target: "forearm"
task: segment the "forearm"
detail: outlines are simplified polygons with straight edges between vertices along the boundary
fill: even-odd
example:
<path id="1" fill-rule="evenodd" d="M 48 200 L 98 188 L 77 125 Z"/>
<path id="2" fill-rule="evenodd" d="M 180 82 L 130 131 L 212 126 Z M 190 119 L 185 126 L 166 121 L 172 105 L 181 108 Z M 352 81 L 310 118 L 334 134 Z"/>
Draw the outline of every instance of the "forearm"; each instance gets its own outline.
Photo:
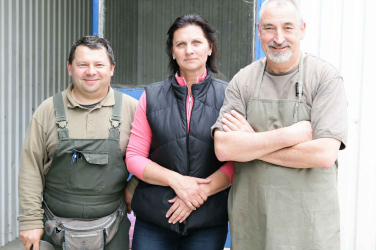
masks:
<path id="1" fill-rule="evenodd" d="M 173 171 L 163 167 L 154 162 L 150 162 L 145 168 L 143 172 L 143 177 L 146 182 L 150 184 L 164 186 L 168 186 L 172 187 L 177 178 L 181 176 L 179 173 Z"/>
<path id="2" fill-rule="evenodd" d="M 18 181 L 18 192 L 20 204 L 23 212 L 18 217 L 20 224 L 20 230 L 27 230 L 43 228 L 43 218 L 42 199 L 44 176 L 44 167 L 48 168 L 43 159 L 47 158 L 43 130 L 39 123 L 33 118 L 29 126 L 26 134 L 22 152 L 19 172 Z"/>
<path id="3" fill-rule="evenodd" d="M 270 163 L 282 166 L 293 168 L 330 168 L 334 163 L 337 158 L 339 149 L 341 142 L 335 139 L 329 138 L 322 138 L 298 144 L 292 147 L 282 149 L 260 157 L 259 159 Z"/>
<path id="4" fill-rule="evenodd" d="M 41 207 L 43 185 L 42 187 L 42 179 L 39 174 L 39 172 L 30 172 L 25 170 L 25 168 L 21 168 L 19 178 L 19 198 L 22 209 L 22 213 L 18 217 L 20 224 L 20 230 L 29 230 L 34 229 L 43 228 L 43 215 L 44 211 Z"/>
<path id="5" fill-rule="evenodd" d="M 134 174 L 128 182 L 126 187 L 131 194 L 133 195 L 136 188 L 138 184 L 139 180 Z"/>
<path id="6" fill-rule="evenodd" d="M 233 161 L 244 162 L 253 160 L 265 155 L 283 148 L 290 147 L 300 142 L 298 137 L 294 137 L 291 129 L 289 127 L 265 132 L 255 133 L 245 132 L 241 131 L 223 132 L 217 130 L 214 135 L 215 145 L 215 151 L 218 159 L 222 161 Z"/>
<path id="7" fill-rule="evenodd" d="M 218 170 L 215 172 L 206 179 L 211 179 L 211 182 L 207 184 L 200 184 L 199 187 L 205 192 L 207 196 L 210 196 L 215 194 L 227 188 L 230 184 L 230 179 L 228 175 L 227 175 L 223 172 L 219 170 Z"/>

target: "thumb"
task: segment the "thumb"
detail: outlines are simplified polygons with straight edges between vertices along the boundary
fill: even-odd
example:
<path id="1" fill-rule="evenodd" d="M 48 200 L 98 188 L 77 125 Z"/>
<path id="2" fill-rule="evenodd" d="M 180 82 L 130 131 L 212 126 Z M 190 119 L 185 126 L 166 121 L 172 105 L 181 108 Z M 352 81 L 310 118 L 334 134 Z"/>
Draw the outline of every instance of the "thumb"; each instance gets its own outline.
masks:
<path id="1" fill-rule="evenodd" d="M 196 178 L 197 183 L 200 184 L 207 184 L 211 182 L 211 179 L 204 179 Z"/>
<path id="2" fill-rule="evenodd" d="M 172 199 L 168 200 L 169 203 L 174 203 L 177 199 L 179 197 L 176 196 Z"/>

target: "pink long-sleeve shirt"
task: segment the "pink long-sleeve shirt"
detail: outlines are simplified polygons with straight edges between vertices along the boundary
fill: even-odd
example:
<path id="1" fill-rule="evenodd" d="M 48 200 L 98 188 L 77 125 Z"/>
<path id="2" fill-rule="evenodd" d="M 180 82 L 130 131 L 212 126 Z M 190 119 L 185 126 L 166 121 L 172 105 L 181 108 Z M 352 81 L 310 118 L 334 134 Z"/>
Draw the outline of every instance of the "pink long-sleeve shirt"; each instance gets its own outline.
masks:
<path id="1" fill-rule="evenodd" d="M 146 95 L 146 91 L 141 96 L 135 114 L 134 120 L 132 126 L 131 134 L 126 153 L 126 164 L 129 172 L 135 175 L 139 178 L 144 181 L 143 172 L 146 166 L 147 165 L 152 162 L 148 157 L 150 149 L 152 138 L 152 132 L 146 116 L 146 106 L 147 102 Z M 186 101 L 187 119 L 187 134 L 189 131 L 189 127 L 191 115 L 194 99 L 190 92 L 188 93 Z M 228 176 L 230 180 L 231 185 L 233 177 L 234 162 L 226 162 L 219 170 L 223 172 Z M 175 77 L 177 81 L 180 86 L 185 86 L 186 84 L 184 77 L 179 77 L 176 73 Z M 207 73 L 205 70 L 203 77 L 197 78 L 197 83 L 205 79 Z"/>

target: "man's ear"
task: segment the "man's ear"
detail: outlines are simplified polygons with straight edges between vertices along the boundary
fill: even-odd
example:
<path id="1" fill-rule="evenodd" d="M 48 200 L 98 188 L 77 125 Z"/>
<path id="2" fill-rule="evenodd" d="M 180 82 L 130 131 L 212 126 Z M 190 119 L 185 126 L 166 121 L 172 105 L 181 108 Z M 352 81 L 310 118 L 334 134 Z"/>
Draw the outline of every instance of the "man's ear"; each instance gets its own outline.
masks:
<path id="1" fill-rule="evenodd" d="M 68 60 L 67 64 L 67 68 L 69 76 L 72 76 L 72 66 L 69 62 Z"/>
<path id="2" fill-rule="evenodd" d="M 111 65 L 110 67 L 111 71 L 111 76 L 113 76 L 114 72 L 115 65 Z"/>
<path id="3" fill-rule="evenodd" d="M 305 21 L 301 26 L 301 35 L 300 39 L 303 40 L 305 36 L 306 25 Z"/>

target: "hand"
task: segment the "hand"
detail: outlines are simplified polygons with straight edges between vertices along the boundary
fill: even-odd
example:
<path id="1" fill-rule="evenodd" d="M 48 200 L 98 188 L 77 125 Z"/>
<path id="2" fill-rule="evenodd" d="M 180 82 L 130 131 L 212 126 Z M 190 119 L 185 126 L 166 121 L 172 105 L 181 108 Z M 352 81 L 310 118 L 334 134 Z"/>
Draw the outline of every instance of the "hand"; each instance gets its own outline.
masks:
<path id="1" fill-rule="evenodd" d="M 23 244 L 25 246 L 25 250 L 30 250 L 31 246 L 33 246 L 33 250 L 39 250 L 39 247 L 40 241 L 42 238 L 44 231 L 44 229 L 33 229 L 31 230 L 26 230 L 20 231 L 20 240 Z"/>
<path id="2" fill-rule="evenodd" d="M 179 177 L 173 181 L 172 185 L 171 186 L 177 195 L 190 209 L 195 210 L 207 200 L 207 196 L 205 192 L 204 192 L 200 189 L 199 184 L 206 184 L 211 182 L 211 180 L 209 179 L 203 179 L 187 176 L 185 176 L 179 175 Z"/>
<path id="3" fill-rule="evenodd" d="M 313 135 L 311 122 L 309 121 L 301 121 L 296 123 L 295 123 L 289 127 L 291 130 L 292 136 L 297 137 L 295 138 L 299 141 L 296 143 L 302 143 L 304 142 L 313 140 Z"/>
<path id="4" fill-rule="evenodd" d="M 170 208 L 166 214 L 166 218 L 170 217 L 169 219 L 169 223 L 171 223 L 176 224 L 177 222 L 181 223 L 184 222 L 193 210 L 188 207 L 181 199 L 176 196 L 173 199 L 169 200 L 169 203 L 174 203 Z M 172 213 L 172 217 L 171 215 Z"/>
<path id="5" fill-rule="evenodd" d="M 130 214 L 132 212 L 131 205 L 132 200 L 133 196 L 126 187 L 125 189 L 125 200 L 127 213 Z"/>
<path id="6" fill-rule="evenodd" d="M 240 114 L 236 111 L 232 109 L 230 114 L 226 113 L 225 113 L 223 119 L 222 117 L 223 129 L 225 132 L 238 131 L 249 132 L 253 133 L 255 132 L 248 122 L 245 118 L 245 117 Z"/>

